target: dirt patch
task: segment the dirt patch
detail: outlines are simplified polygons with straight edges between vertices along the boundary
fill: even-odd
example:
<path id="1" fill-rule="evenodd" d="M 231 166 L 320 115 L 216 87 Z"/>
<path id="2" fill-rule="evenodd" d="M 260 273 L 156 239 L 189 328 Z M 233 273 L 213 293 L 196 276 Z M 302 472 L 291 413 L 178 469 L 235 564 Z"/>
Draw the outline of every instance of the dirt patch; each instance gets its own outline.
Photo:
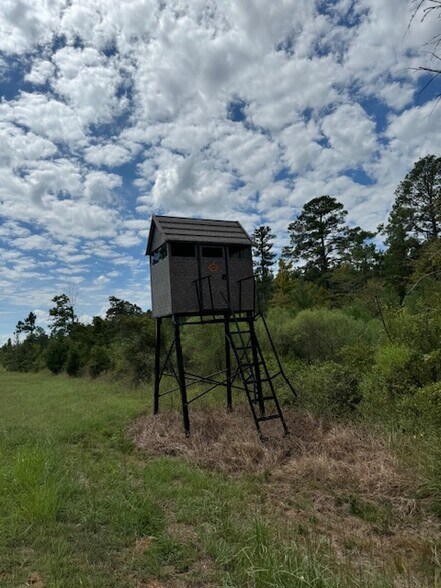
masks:
<path id="1" fill-rule="evenodd" d="M 44 588 L 44 583 L 40 575 L 36 572 L 35 572 L 31 574 L 26 583 L 26 586 L 30 586 L 33 588 Z"/>
<path id="2" fill-rule="evenodd" d="M 135 544 L 134 550 L 137 555 L 143 554 L 145 552 L 149 550 L 155 538 L 152 536 L 148 536 L 146 537 L 138 538 Z"/>

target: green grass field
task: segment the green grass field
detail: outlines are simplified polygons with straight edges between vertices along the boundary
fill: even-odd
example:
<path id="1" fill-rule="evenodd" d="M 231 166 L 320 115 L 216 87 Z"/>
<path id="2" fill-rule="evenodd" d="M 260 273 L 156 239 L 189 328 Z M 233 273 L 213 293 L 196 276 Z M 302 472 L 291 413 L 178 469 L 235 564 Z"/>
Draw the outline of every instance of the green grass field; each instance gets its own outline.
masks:
<path id="1" fill-rule="evenodd" d="M 0 587 L 142 587 L 147 588 L 213 586 L 264 587 L 393 586 L 395 571 L 391 562 L 384 562 L 383 570 L 374 569 L 367 562 L 364 568 L 354 568 L 338 559 L 329 538 L 311 540 L 304 526 L 286 522 L 275 514 L 265 494 L 262 474 L 244 475 L 232 479 L 221 473 L 206 470 L 180 458 L 163 456 L 149 457 L 133 448 L 125 432 L 136 416 L 146 410 L 148 391 L 124 389 L 124 385 L 41 374 L 23 374 L 0 372 Z M 427 585 L 436 577 L 435 572 L 429 572 Z"/>

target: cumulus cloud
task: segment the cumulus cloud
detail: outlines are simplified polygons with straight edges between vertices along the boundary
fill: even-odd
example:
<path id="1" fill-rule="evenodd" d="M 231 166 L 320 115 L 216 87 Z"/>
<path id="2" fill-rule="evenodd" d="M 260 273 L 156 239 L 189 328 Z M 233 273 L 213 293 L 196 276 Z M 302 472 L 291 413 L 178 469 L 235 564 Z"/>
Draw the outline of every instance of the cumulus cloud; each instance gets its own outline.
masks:
<path id="1" fill-rule="evenodd" d="M 430 95 L 418 97 L 420 73 L 413 71 L 422 58 L 419 49 L 437 30 L 433 19 L 417 22 L 406 32 L 413 5 L 411 0 L 366 0 L 325 3 L 307 0 L 272 2 L 261 0 L 222 2 L 211 0 L 134 0 L 128 3 L 82 0 L 5 0 L 0 5 L 0 72 L 6 91 L 0 105 L 0 237 L 4 262 L 0 272 L 0 284 L 10 293 L 9 304 L 18 298 L 41 310 L 70 275 L 81 286 L 85 317 L 94 314 L 94 295 L 99 291 L 96 306 L 103 305 L 106 293 L 116 294 L 147 307 L 146 264 L 141 255 L 151 213 L 237 218 L 251 231 L 257 224 L 270 223 L 278 235 L 278 247 L 286 237 L 286 226 L 308 199 L 326 192 L 338 197 L 349 210 L 351 221 L 372 229 L 387 216 L 395 187 L 418 157 L 440 152 L 440 116 Z"/>
<path id="2" fill-rule="evenodd" d="M 36 59 L 32 65 L 31 70 L 26 74 L 24 79 L 29 82 L 35 85 L 43 85 L 53 76 L 55 69 L 54 64 L 50 61 L 43 59 Z"/>
<path id="3" fill-rule="evenodd" d="M 128 162 L 132 157 L 132 155 L 128 149 L 116 144 L 107 144 L 103 145 L 96 145 L 88 147 L 85 151 L 85 159 L 89 162 L 95 165 L 100 166 L 104 165 L 108 167 L 118 167 Z"/>

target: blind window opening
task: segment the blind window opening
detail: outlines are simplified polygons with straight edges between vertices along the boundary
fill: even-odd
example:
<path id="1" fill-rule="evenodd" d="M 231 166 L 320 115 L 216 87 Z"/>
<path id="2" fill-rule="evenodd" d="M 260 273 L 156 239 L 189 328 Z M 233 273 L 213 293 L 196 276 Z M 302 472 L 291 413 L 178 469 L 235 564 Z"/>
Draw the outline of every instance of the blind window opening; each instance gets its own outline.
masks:
<path id="1" fill-rule="evenodd" d="M 164 244 L 162 246 L 153 252 L 151 256 L 152 260 L 152 265 L 154 265 L 158 263 L 158 262 L 167 258 L 167 246 L 168 245 Z"/>
<path id="2" fill-rule="evenodd" d="M 239 259 L 250 259 L 251 257 L 251 247 L 247 246 L 237 245 L 230 245 L 229 248 L 229 256 L 230 258 Z"/>
<path id="3" fill-rule="evenodd" d="M 202 247 L 202 256 L 208 258 L 222 258 L 223 256 L 223 248 L 221 247 L 210 247 L 206 246 L 208 247 Z"/>
<path id="4" fill-rule="evenodd" d="M 195 257 L 195 245 L 187 243 L 171 243 L 171 255 L 174 257 Z"/>

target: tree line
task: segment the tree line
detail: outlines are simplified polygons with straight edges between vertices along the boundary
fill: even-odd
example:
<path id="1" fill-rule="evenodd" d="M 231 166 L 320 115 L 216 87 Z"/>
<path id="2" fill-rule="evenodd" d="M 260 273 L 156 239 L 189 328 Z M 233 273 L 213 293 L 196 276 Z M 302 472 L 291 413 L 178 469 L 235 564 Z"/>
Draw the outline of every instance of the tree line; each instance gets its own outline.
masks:
<path id="1" fill-rule="evenodd" d="M 274 278 L 273 267 L 275 255 L 272 251 L 275 237 L 269 226 L 261 226 L 254 231 L 255 255 L 255 266 L 259 281 L 259 287 L 265 301 L 285 305 L 290 303 L 303 282 L 310 293 L 315 292 L 318 300 L 322 298 L 337 304 L 343 296 L 345 302 L 368 286 L 387 293 L 401 304 L 412 284 L 426 276 L 441 274 L 441 158 L 434 155 L 428 155 L 417 162 L 397 187 L 394 202 L 386 224 L 379 226 L 376 232 L 370 232 L 358 226 L 349 226 L 346 219 L 348 213 L 335 197 L 328 195 L 319 196 L 305 203 L 299 215 L 288 227 L 290 242 L 282 250 L 277 273 Z M 384 240 L 384 246 L 378 247 L 373 240 L 377 235 Z"/>
<path id="2" fill-rule="evenodd" d="M 117 375 L 131 379 L 135 384 L 148 378 L 150 374 L 153 360 L 154 326 L 150 311 L 145 312 L 137 305 L 113 296 L 109 296 L 109 305 L 104 318 L 97 316 L 93 317 L 91 324 L 84 324 L 79 321 L 70 297 L 65 294 L 60 294 L 51 299 L 54 305 L 49 311 L 49 333 L 36 325 L 36 314 L 32 312 L 22 321 L 18 322 L 14 334 L 14 340 L 9 339 L 0 350 L 0 361 L 7 369 L 15 371 L 36 371 L 47 368 L 55 374 L 65 371 L 72 376 L 86 373 L 92 377 L 98 377 L 101 373 L 111 370 Z"/>
<path id="3" fill-rule="evenodd" d="M 396 188 L 394 202 L 386 223 L 373 232 L 348 224 L 345 207 L 333 196 L 321 195 L 306 202 L 297 217 L 288 226 L 289 242 L 283 248 L 275 271 L 274 235 L 269 225 L 258 226 L 253 233 L 253 254 L 259 298 L 265 312 L 269 313 L 276 333 L 279 327 L 277 318 L 271 318 L 271 309 L 287 310 L 292 316 L 313 308 L 340 309 L 357 316 L 379 321 L 387 337 L 393 340 L 392 328 L 388 323 L 388 316 L 411 300 L 427 313 L 438 293 L 441 274 L 441 158 L 429 154 L 417 162 Z M 37 325 L 37 318 L 34 312 L 18 322 L 13 337 L 0 350 L 0 362 L 6 369 L 22 371 L 49 369 L 55 374 L 65 370 L 69 375 L 87 374 L 94 377 L 106 372 L 128 378 L 137 383 L 148 380 L 152 374 L 154 344 L 154 321 L 149 310 L 145 312 L 137 305 L 113 296 L 109 297 L 109 306 L 104 317 L 95 316 L 89 325 L 82 324 L 78 319 L 71 298 L 64 293 L 54 297 L 49 312 L 49 333 Z M 218 345 L 214 338 L 207 335 L 207 340 L 188 341 L 188 348 L 195 350 L 189 360 L 196 362 L 204 356 L 210 364 L 211 351 Z M 376 245 L 375 236 L 383 240 L 384 245 Z M 285 342 L 281 338 L 278 342 L 283 349 Z M 200 349 L 200 341 L 206 341 Z"/>

